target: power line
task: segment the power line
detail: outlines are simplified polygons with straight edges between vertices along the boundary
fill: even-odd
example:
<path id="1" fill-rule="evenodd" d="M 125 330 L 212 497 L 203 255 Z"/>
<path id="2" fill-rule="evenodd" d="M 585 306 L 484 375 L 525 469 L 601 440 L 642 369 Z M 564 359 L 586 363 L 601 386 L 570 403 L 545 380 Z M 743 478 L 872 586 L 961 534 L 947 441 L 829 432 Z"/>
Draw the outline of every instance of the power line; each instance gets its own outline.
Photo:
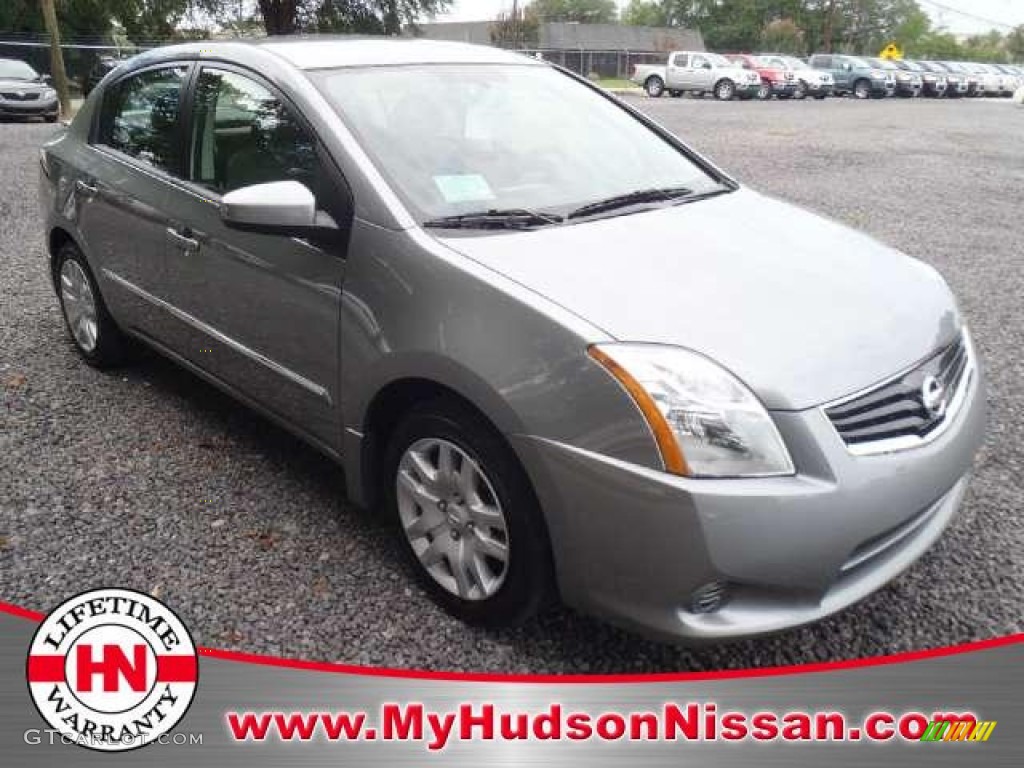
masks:
<path id="1" fill-rule="evenodd" d="M 934 0 L 919 0 L 919 1 L 944 11 L 987 24 L 996 27 L 1000 27 L 1013 30 L 1015 25 L 981 16 L 949 6 Z"/>

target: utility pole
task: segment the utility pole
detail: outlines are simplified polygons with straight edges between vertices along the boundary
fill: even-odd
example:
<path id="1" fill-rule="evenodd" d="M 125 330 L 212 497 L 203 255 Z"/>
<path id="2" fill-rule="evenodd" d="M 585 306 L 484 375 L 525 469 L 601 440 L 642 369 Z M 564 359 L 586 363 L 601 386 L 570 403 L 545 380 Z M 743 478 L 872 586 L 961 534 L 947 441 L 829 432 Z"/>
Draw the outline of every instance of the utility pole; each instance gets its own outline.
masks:
<path id="1" fill-rule="evenodd" d="M 520 49 L 519 40 L 519 32 L 520 26 L 519 19 L 518 0 L 513 0 L 512 7 L 512 27 L 513 49 L 517 50 Z"/>
<path id="2" fill-rule="evenodd" d="M 826 53 L 832 53 L 832 39 L 834 31 L 834 24 L 836 8 L 836 0 L 829 0 L 825 20 L 823 35 L 823 48 Z"/>
<path id="3" fill-rule="evenodd" d="M 64 117 L 69 117 L 71 112 L 69 90 L 60 41 L 59 29 L 56 14 L 54 0 L 40 0 L 45 25 L 50 38 L 51 73 L 60 104 L 61 112 Z"/>

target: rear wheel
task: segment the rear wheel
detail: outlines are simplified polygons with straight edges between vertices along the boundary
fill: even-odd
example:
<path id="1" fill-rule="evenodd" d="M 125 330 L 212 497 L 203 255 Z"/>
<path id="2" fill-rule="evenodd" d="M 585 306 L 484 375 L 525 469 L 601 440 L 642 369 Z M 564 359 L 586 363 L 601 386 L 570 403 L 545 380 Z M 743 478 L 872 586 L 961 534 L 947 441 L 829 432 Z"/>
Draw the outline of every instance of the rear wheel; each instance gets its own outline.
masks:
<path id="1" fill-rule="evenodd" d="M 402 421 L 389 444 L 386 460 L 387 500 L 390 516 L 397 522 L 411 565 L 434 600 L 450 613 L 467 622 L 491 626 L 516 625 L 532 616 L 547 602 L 552 592 L 551 563 L 543 517 L 524 471 L 502 437 L 478 414 L 455 401 L 441 399 L 415 407 Z"/>
<path id="2" fill-rule="evenodd" d="M 77 350 L 87 363 L 98 368 L 107 368 L 123 362 L 127 351 L 128 343 L 107 310 L 90 269 L 79 249 L 71 243 L 66 243 L 59 251 L 55 260 L 54 273 L 62 311 L 70 334 Z"/>
<path id="3" fill-rule="evenodd" d="M 665 93 L 665 83 L 659 76 L 650 76 L 645 82 L 645 90 L 648 95 L 653 98 L 659 98 Z"/>
<path id="4" fill-rule="evenodd" d="M 731 80 L 723 79 L 716 84 L 714 91 L 715 96 L 718 100 L 725 101 L 731 100 L 735 95 L 735 85 Z"/>

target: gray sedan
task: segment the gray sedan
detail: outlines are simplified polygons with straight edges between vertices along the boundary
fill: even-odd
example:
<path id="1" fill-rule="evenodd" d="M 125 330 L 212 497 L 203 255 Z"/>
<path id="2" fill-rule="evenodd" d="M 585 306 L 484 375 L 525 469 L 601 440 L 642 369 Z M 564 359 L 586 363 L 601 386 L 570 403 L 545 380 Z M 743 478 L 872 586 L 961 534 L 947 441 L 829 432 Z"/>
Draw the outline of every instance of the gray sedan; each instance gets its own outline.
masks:
<path id="1" fill-rule="evenodd" d="M 19 60 L 0 58 L 0 117 L 41 117 L 50 122 L 55 122 L 59 115 L 59 104 L 56 91 L 49 85 L 46 78 L 38 73 L 27 63 Z"/>
<path id="2" fill-rule="evenodd" d="M 975 350 L 948 287 L 934 269 L 837 224 L 745 188 L 648 119 L 590 84 L 544 62 L 489 48 L 424 41 L 315 39 L 187 44 L 148 52 L 118 67 L 98 85 L 68 130 L 43 147 L 41 188 L 52 277 L 72 339 L 85 361 L 100 368 L 119 364 L 141 340 L 312 443 L 342 465 L 353 502 L 379 509 L 392 520 L 414 571 L 441 605 L 466 621 L 494 625 L 524 621 L 553 599 L 660 637 L 696 641 L 761 634 L 819 620 L 880 588 L 928 549 L 957 512 L 984 426 L 983 378 Z"/>

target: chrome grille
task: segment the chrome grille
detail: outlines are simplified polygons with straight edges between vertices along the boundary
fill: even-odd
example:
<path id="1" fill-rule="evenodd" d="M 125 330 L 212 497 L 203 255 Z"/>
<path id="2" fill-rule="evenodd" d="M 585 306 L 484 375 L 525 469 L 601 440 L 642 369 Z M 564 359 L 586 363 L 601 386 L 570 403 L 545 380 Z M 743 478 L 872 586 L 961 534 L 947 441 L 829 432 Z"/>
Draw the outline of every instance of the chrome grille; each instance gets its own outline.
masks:
<path id="1" fill-rule="evenodd" d="M 0 96 L 7 100 L 14 101 L 22 101 L 37 100 L 41 94 L 37 91 L 11 91 L 0 93 Z"/>
<path id="2" fill-rule="evenodd" d="M 858 454 L 873 453 L 912 447 L 926 440 L 945 423 L 953 418 L 961 405 L 972 367 L 970 343 L 962 334 L 957 340 L 911 370 L 879 386 L 825 407 L 825 413 L 851 451 Z"/>

